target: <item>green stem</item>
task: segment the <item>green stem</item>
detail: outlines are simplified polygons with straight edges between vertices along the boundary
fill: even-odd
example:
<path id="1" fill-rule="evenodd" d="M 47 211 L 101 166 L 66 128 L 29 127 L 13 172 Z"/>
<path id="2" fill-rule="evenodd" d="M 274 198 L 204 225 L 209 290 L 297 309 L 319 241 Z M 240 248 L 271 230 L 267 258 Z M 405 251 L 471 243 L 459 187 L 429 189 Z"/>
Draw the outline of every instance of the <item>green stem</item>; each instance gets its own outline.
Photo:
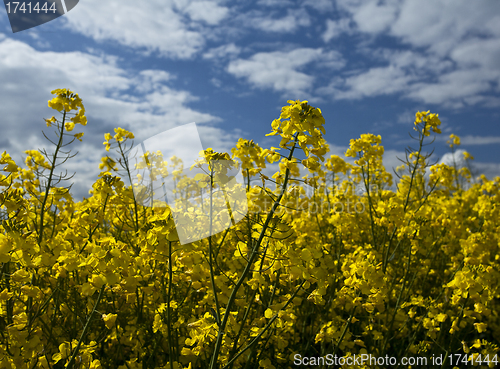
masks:
<path id="1" fill-rule="evenodd" d="M 270 222 L 286 191 L 290 175 L 290 171 L 287 167 L 282 189 L 271 210 L 267 217 L 257 241 L 255 242 L 246 266 L 242 274 L 233 289 L 230 295 L 222 321 L 219 328 L 216 344 L 209 368 L 211 369 L 215 369 L 217 360 L 221 347 L 226 325 L 238 291 L 252 268 L 252 264 L 257 256 L 259 248 L 265 236 L 265 234 Z M 298 138 L 298 133 L 296 133 L 294 142 L 287 160 L 292 159 Z"/>
<path id="2" fill-rule="evenodd" d="M 230 360 L 226 364 L 222 369 L 226 369 L 240 356 L 247 350 L 252 347 L 269 328 L 279 316 L 279 312 L 286 309 L 296 296 L 306 281 L 304 280 L 297 289 L 284 306 L 272 317 L 268 323 L 256 337 L 243 349 Z"/>
<path id="3" fill-rule="evenodd" d="M 257 294 L 257 290 L 256 288 L 248 301 L 250 301 L 249 302 L 245 311 L 243 317 L 241 321 L 239 330 L 233 342 L 233 347 L 232 349 L 229 357 L 231 358 L 237 353 L 238 347 L 238 342 L 245 325 L 245 323 L 251 310 L 252 304 L 255 298 L 256 292 Z M 233 365 L 232 363 L 229 369 L 232 369 Z"/>
<path id="4" fill-rule="evenodd" d="M 354 315 L 356 308 L 357 307 L 353 305 L 353 308 L 351 313 L 344 327 L 340 337 L 335 348 L 333 352 L 333 355 L 334 357 L 345 335 Z"/>
<path id="5" fill-rule="evenodd" d="M 419 148 L 417 152 L 417 156 L 416 163 L 413 168 L 411 175 L 410 182 L 407 195 L 405 201 L 404 208 L 404 212 L 405 212 L 410 200 L 410 196 L 413 183 L 415 177 L 419 162 L 420 158 L 420 156 L 423 146 L 423 141 L 425 137 L 425 135 L 421 132 L 419 132 Z"/>
<path id="6" fill-rule="evenodd" d="M 373 206 L 370 191 L 370 173 L 369 160 L 368 160 L 366 177 L 365 172 L 363 167 L 361 167 L 363 178 L 364 185 L 367 192 L 367 196 L 369 207 L 369 212 L 371 227 L 371 234 L 372 238 L 373 246 L 377 251 L 379 249 L 377 248 L 374 228 L 375 224 L 374 225 L 373 212 L 372 210 Z"/>
<path id="7" fill-rule="evenodd" d="M 408 249 L 407 266 L 404 277 L 400 292 L 398 296 L 394 310 L 384 343 L 383 347 L 382 352 L 385 352 L 388 343 L 390 339 L 390 333 L 394 324 L 398 309 L 399 309 L 404 291 L 407 283 L 408 283 L 408 277 L 410 272 L 411 262 L 411 253 L 412 247 L 411 240 Z M 415 231 L 413 238 L 414 240 L 417 234 L 417 231 Z"/>
<path id="8" fill-rule="evenodd" d="M 74 364 L 76 356 L 85 337 L 90 326 L 91 320 L 102 297 L 106 286 L 106 284 L 104 284 L 101 288 L 97 299 L 95 303 L 92 311 L 89 317 L 88 318 L 77 345 L 69 362 L 66 367 L 68 369 L 73 369 Z"/>
<path id="9" fill-rule="evenodd" d="M 213 294 L 214 296 L 217 325 L 221 324 L 220 323 L 220 307 L 218 299 L 217 294 L 213 264 L 214 264 L 213 255 L 212 235 L 213 223 L 213 214 L 212 216 L 213 208 L 213 180 L 214 172 L 213 163 L 210 163 L 210 195 L 209 232 L 208 243 L 209 241 L 209 258 L 210 276 Z"/>
<path id="10" fill-rule="evenodd" d="M 134 210 L 135 220 L 134 224 L 135 232 L 138 232 L 139 228 L 138 211 L 137 202 L 134 191 L 133 190 L 133 186 L 128 159 L 125 158 L 125 154 L 121 146 L 121 144 L 118 140 L 118 144 L 120 151 L 121 156 L 124 160 L 124 164 L 127 175 L 131 185 L 132 195 L 134 202 Z"/>
<path id="11" fill-rule="evenodd" d="M 172 328 L 171 324 L 172 320 L 171 313 L 171 289 L 173 281 L 173 273 L 172 254 L 172 250 L 171 241 L 168 241 L 169 247 L 169 253 L 168 257 L 169 263 L 169 270 L 168 268 L 169 276 L 167 296 L 167 321 L 168 337 L 169 353 L 169 357 L 170 369 L 174 369 L 173 362 L 173 353 L 172 349 L 173 347 L 172 332 Z"/>
<path id="12" fill-rule="evenodd" d="M 39 232 L 38 239 L 38 244 L 41 245 L 43 238 L 44 219 L 45 211 L 45 205 L 46 205 L 50 190 L 53 176 L 56 165 L 57 156 L 60 149 L 62 145 L 64 132 L 66 113 L 64 110 L 59 136 L 59 140 L 56 146 L 56 149 L 54 153 L 52 161 L 51 166 L 44 197 L 41 207 L 40 220 Z"/>

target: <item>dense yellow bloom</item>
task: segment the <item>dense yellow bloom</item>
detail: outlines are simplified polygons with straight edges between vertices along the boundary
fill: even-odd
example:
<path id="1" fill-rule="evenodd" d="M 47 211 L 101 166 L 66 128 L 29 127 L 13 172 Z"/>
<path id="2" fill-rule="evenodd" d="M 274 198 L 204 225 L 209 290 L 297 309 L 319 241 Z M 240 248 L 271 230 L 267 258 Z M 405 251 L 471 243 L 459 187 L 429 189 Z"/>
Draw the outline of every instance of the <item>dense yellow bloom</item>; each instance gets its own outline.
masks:
<path id="1" fill-rule="evenodd" d="M 430 113 L 430 111 L 426 112 L 417 112 L 416 114 L 415 123 L 414 121 L 415 127 L 421 123 L 423 124 L 423 131 L 422 131 L 425 136 L 430 136 L 430 129 L 436 133 L 441 133 L 441 131 L 438 127 L 442 124 L 438 117 L 438 114 Z"/>
<path id="2" fill-rule="evenodd" d="M 246 172 L 247 176 L 254 176 L 260 172 L 264 168 L 266 168 L 264 157 L 263 149 L 257 144 L 252 140 L 245 140 L 240 138 L 236 144 L 236 147 L 232 149 L 232 154 L 234 158 L 241 160 L 242 164 L 241 169 Z M 275 161 L 280 160 L 277 157 Z"/>
<path id="3" fill-rule="evenodd" d="M 119 127 L 120 128 L 115 128 L 115 133 L 116 133 L 114 137 L 116 141 L 121 142 L 126 138 L 131 139 L 135 138 L 134 137 L 133 133 L 130 132 L 124 129 Z"/>
<path id="4" fill-rule="evenodd" d="M 64 122 L 64 128 L 69 132 L 73 130 L 76 124 L 80 124 L 84 126 L 87 124 L 87 119 L 85 115 L 85 110 L 81 98 L 75 93 L 67 89 L 56 89 L 50 93 L 58 95 L 48 102 L 48 106 L 60 112 L 64 112 L 64 118 L 66 118 L 66 113 L 76 109 L 76 114 L 67 121 Z M 58 121 L 53 117 L 45 120 L 48 128 Z M 81 141 L 80 137 L 84 134 L 78 134 L 74 136 Z"/>
<path id="5" fill-rule="evenodd" d="M 19 168 L 18 167 L 12 159 L 9 154 L 8 154 L 4 151 L 0 159 L 0 165 L 7 164 L 3 167 L 3 171 L 8 172 L 17 172 Z"/>
<path id="6" fill-rule="evenodd" d="M 109 133 L 104 134 L 105 140 L 102 144 L 106 146 L 106 151 L 109 151 L 111 144 L 110 142 L 113 138 L 116 142 L 120 143 L 127 139 L 133 139 L 135 138 L 132 132 L 130 132 L 120 127 L 114 129 L 115 133 L 114 137 Z"/>
<path id="7" fill-rule="evenodd" d="M 103 170 L 103 169 L 107 172 L 109 172 L 113 170 L 116 170 L 116 166 L 117 166 L 116 162 L 112 159 L 108 157 L 105 157 L 101 158 L 101 164 L 99 164 L 99 169 Z"/>
<path id="8" fill-rule="evenodd" d="M 117 314 L 103 314 L 102 317 L 105 323 L 105 324 L 108 329 L 112 329 L 114 326 L 117 318 Z"/>
<path id="9" fill-rule="evenodd" d="M 47 192 L 48 201 L 42 205 L 44 170 L 52 167 L 38 150 L 27 150 L 26 169 L 20 169 L 6 152 L 1 155 L 0 196 L 0 327 L 0 368 L 43 368 L 65 366 L 74 355 L 74 368 L 160 368 L 207 368 L 216 349 L 219 368 L 232 361 L 233 367 L 289 368 L 297 353 L 319 358 L 335 352 L 340 357 L 369 354 L 379 357 L 469 354 L 473 358 L 498 355 L 500 284 L 500 177 L 490 181 L 482 175 L 475 184 L 467 171 L 442 164 L 433 165 L 423 152 L 409 149 L 396 188 L 391 187 L 392 177 L 383 166 L 384 149 L 381 136 L 366 133 L 351 141 L 345 155 L 355 162 L 327 153 L 322 112 L 305 101 L 288 101 L 279 118 L 271 123 L 272 134 L 282 138 L 279 147 L 263 148 L 253 141 L 239 139 L 230 155 L 209 149 L 200 152 L 200 161 L 192 167 L 206 170 L 189 179 L 183 173 L 184 165 L 178 157 L 164 158 L 161 152 L 146 152 L 136 166 L 149 169 L 153 177 L 172 175 L 176 185 L 176 199 L 190 217 L 214 223 L 227 221 L 221 213 L 210 219 L 207 187 L 217 181 L 227 182 L 234 168 L 242 168 L 248 200 L 248 215 L 229 229 L 196 242 L 180 245 L 176 215 L 164 204 L 138 202 L 141 192 L 133 191 L 115 171 L 120 158 L 101 158 L 99 177 L 85 200 L 76 203 L 65 189 L 53 186 Z M 78 109 L 76 116 L 66 122 L 66 131 L 86 122 L 83 105 L 77 95 L 67 90 L 57 90 L 49 105 L 64 113 Z M 423 146 L 431 132 L 440 132 L 438 115 L 418 111 L 414 127 Z M 118 148 L 135 135 L 120 127 L 105 135 L 104 146 Z M 266 177 L 261 171 L 273 162 L 277 172 Z M 183 231 L 195 233 L 201 230 L 182 223 Z M 46 124 L 61 124 L 53 117 Z M 237 358 L 240 348 L 250 348 Z M 145 194 L 159 189 L 142 188 Z M 453 146 L 460 140 L 452 134 Z M 46 215 L 41 223 L 42 206 Z M 496 365 L 483 362 L 483 367 Z"/>
<path id="10" fill-rule="evenodd" d="M 67 112 L 74 110 L 78 110 L 78 108 L 82 109 L 83 107 L 82 101 L 77 94 L 67 89 L 57 89 L 50 92 L 56 95 L 58 95 L 48 102 L 48 106 L 60 112 L 63 110 Z"/>
<path id="11" fill-rule="evenodd" d="M 452 134 L 449 136 L 449 140 L 446 142 L 449 144 L 450 148 L 453 148 L 455 146 L 459 146 L 460 144 L 460 138 L 454 134 Z"/>

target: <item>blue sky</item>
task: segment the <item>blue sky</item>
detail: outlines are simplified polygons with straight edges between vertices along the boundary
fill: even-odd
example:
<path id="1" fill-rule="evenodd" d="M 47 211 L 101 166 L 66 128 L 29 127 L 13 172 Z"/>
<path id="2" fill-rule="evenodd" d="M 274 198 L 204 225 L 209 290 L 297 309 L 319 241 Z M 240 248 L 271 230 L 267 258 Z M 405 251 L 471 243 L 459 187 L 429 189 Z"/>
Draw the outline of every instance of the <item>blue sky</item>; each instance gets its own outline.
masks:
<path id="1" fill-rule="evenodd" d="M 440 115 L 443 133 L 434 144 L 436 160 L 451 160 L 446 141 L 451 132 L 462 138 L 462 148 L 475 156 L 474 169 L 492 178 L 500 174 L 500 2 L 489 0 L 390 0 L 384 1 L 336 0 L 263 0 L 259 1 L 187 0 L 82 0 L 68 14 L 35 28 L 13 34 L 5 10 L 0 12 L 0 152 L 8 151 L 20 165 L 25 150 L 48 146 L 41 132 L 42 128 L 49 133 L 42 119 L 54 115 L 46 105 L 54 88 L 69 88 L 79 93 L 86 107 L 88 121 L 82 143 L 75 142 L 72 150 L 80 152 L 67 166 L 69 171 L 76 171 L 74 190 L 77 197 L 85 196 L 97 176 L 100 157 L 104 154 L 103 135 L 119 126 L 135 132 L 137 142 L 179 125 L 197 122 L 203 146 L 228 151 L 239 137 L 253 139 L 265 147 L 277 144 L 265 135 L 287 100 L 309 100 L 310 104 L 321 108 L 326 120 L 326 138 L 334 154 L 343 155 L 351 139 L 366 133 L 380 134 L 386 150 L 385 163 L 388 169 L 399 164 L 397 156 L 404 157 L 404 147 L 411 143 L 408 136 L 417 110 L 430 110 Z"/>

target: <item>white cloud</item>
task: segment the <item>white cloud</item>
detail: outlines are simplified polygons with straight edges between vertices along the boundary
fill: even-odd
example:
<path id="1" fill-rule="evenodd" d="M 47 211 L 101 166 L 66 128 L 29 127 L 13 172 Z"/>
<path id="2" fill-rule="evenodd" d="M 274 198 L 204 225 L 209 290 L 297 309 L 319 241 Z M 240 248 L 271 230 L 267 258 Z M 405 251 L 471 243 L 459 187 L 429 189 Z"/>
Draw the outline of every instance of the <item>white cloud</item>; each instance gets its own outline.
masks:
<path id="1" fill-rule="evenodd" d="M 216 25 L 220 23 L 224 19 L 225 19 L 229 12 L 228 8 L 219 6 L 216 2 L 203 0 L 204 1 L 195 1 L 191 2 L 186 6 L 185 11 L 189 15 L 192 20 L 197 21 L 203 21 L 211 25 Z"/>
<path id="2" fill-rule="evenodd" d="M 404 69 L 423 76 L 437 74 L 443 74 L 453 69 L 454 65 L 452 61 L 443 59 L 435 55 L 421 53 L 414 50 L 398 50 L 382 48 L 377 50 L 382 61 L 388 62 L 395 67 Z"/>
<path id="3" fill-rule="evenodd" d="M 399 15 L 391 28 L 391 34 L 414 46 L 427 47 L 438 54 L 444 55 L 457 45 L 466 37 L 472 33 L 477 33 L 489 36 L 498 32 L 498 26 L 491 23 L 492 18 L 497 17 L 500 11 L 500 2 L 479 0 L 474 2 L 464 0 L 410 0 L 399 3 Z"/>
<path id="4" fill-rule="evenodd" d="M 165 71 L 157 70 L 144 70 L 139 72 L 139 76 L 138 81 L 136 87 L 137 92 L 142 92 L 140 93 L 149 92 L 153 90 L 156 90 L 161 87 L 161 85 L 176 78 L 171 74 Z"/>
<path id="5" fill-rule="evenodd" d="M 49 91 L 58 88 L 68 88 L 78 93 L 85 105 L 88 122 L 86 127 L 76 126 L 75 132 L 85 132 L 82 143 L 76 141 L 71 147 L 74 152 L 79 151 L 79 155 L 68 162 L 63 169 L 76 172 L 74 189 L 78 197 L 85 196 L 91 184 L 96 178 L 101 155 L 105 154 L 103 143 L 103 133 L 113 132 L 113 128 L 122 127 L 135 133 L 137 142 L 179 125 L 194 122 L 199 125 L 204 145 L 227 150 L 234 141 L 234 134 L 205 124 L 218 121 L 217 117 L 190 108 L 189 104 L 198 98 L 188 92 L 174 89 L 168 85 L 176 76 L 160 70 L 143 70 L 136 74 L 120 67 L 120 60 L 114 57 L 78 52 L 59 53 L 48 51 L 39 51 L 22 42 L 4 38 L 0 43 L 0 96 L 0 115 L 2 119 L 2 135 L 0 151 L 7 150 L 20 165 L 24 150 L 46 147 L 50 152 L 52 148 L 41 133 L 42 128 L 50 137 L 52 130 L 46 127 L 43 119 L 54 115 L 59 118 L 58 113 L 47 107 L 47 101 L 53 97 Z"/>
<path id="6" fill-rule="evenodd" d="M 228 14 L 229 10 L 225 7 L 219 5 L 218 1 L 152 0 L 140 3 L 115 0 L 88 0 L 81 3 L 66 16 L 67 28 L 99 41 L 117 42 L 125 46 L 159 52 L 161 56 L 176 58 L 191 58 L 203 48 L 206 38 L 210 33 L 203 24 L 218 25 Z"/>
<path id="7" fill-rule="evenodd" d="M 292 33 L 298 30 L 299 27 L 305 27 L 311 24 L 310 18 L 308 14 L 305 10 L 296 10 L 288 9 L 286 16 L 274 17 L 273 12 L 253 11 L 246 13 L 240 17 L 241 21 L 245 27 L 252 28 L 267 32 L 288 33 Z"/>
<path id="8" fill-rule="evenodd" d="M 389 1 L 381 2 L 374 0 L 372 1 L 366 1 L 358 2 L 355 12 L 353 14 L 353 19 L 356 23 L 358 27 L 362 32 L 373 33 L 378 33 L 387 30 L 395 20 L 397 11 L 397 1 Z"/>
<path id="9" fill-rule="evenodd" d="M 438 104 L 449 107 L 462 107 L 466 97 L 478 97 L 481 93 L 491 91 L 491 86 L 489 80 L 480 70 L 475 69 L 473 70 L 457 70 L 450 72 L 438 77 L 438 82 L 434 83 L 419 82 L 408 87 L 409 89 L 407 96 L 427 103 Z M 480 100 L 476 100 L 478 103 Z"/>
<path id="10" fill-rule="evenodd" d="M 413 46 L 420 47 L 430 47 L 432 51 L 439 53 L 446 54 L 465 37 L 472 32 L 490 36 L 495 34 L 500 36 L 500 28 L 497 21 L 500 13 L 500 3 L 494 1 L 480 0 L 473 2 L 465 0 L 388 0 L 384 1 L 372 0 L 340 0 L 336 3 L 341 10 L 350 14 L 360 32 L 376 35 L 385 32 Z"/>
<path id="11" fill-rule="evenodd" d="M 467 163 L 464 157 L 465 150 L 461 149 L 457 149 L 454 153 L 447 153 L 440 159 L 439 163 L 443 163 L 447 165 L 452 167 L 455 165 L 459 168 L 468 167 L 471 171 L 472 175 L 476 178 L 483 174 L 489 179 L 492 180 L 496 177 L 500 177 L 500 163 L 482 162 L 470 161 L 472 162 Z"/>
<path id="12" fill-rule="evenodd" d="M 323 35 L 323 40 L 328 41 L 343 32 L 349 18 L 356 26 L 350 28 L 351 32 L 355 30 L 371 37 L 371 41 L 360 45 L 359 51 L 372 60 L 385 62 L 387 65 L 367 70 L 360 69 L 353 74 L 344 78 L 335 77 L 331 84 L 321 89 L 339 99 L 357 99 L 363 97 L 398 93 L 404 97 L 430 104 L 439 104 L 446 107 L 457 108 L 468 105 L 480 104 L 491 107 L 500 106 L 500 99 L 490 95 L 500 90 L 500 7 L 500 3 L 481 0 L 474 2 L 463 0 L 398 0 L 378 1 L 342 0 L 337 2 L 340 10 L 349 16 L 342 27 L 337 23 L 328 22 L 327 30 Z M 373 47 L 376 36 L 389 36 L 410 48 L 406 50 L 377 49 Z"/>
<path id="13" fill-rule="evenodd" d="M 481 145 L 500 144 L 500 136 L 481 136 L 468 135 L 464 136 L 460 136 L 460 140 L 462 145 Z M 445 139 L 448 140 L 448 138 Z"/>
<path id="14" fill-rule="evenodd" d="M 222 81 L 216 78 L 212 78 L 210 81 L 215 87 L 220 88 L 222 85 Z"/>
<path id="15" fill-rule="evenodd" d="M 365 97 L 399 93 L 403 97 L 429 104 L 438 104 L 445 107 L 457 108 L 467 105 L 481 104 L 491 106 L 500 106 L 500 100 L 488 95 L 494 93 L 500 84 L 500 66 L 495 62 L 500 56 L 500 39 L 496 40 L 487 40 L 462 44 L 456 48 L 449 58 L 442 58 L 436 55 L 423 53 L 411 50 L 402 50 L 380 49 L 373 52 L 374 57 L 389 64 L 384 67 L 373 67 L 367 70 L 362 69 L 345 78 L 335 77 L 328 86 L 320 89 L 323 93 L 329 94 L 337 99 L 359 99 Z M 370 49 L 364 48 L 363 52 L 369 55 Z"/>
<path id="16" fill-rule="evenodd" d="M 456 63 L 465 68 L 484 68 L 485 71 L 495 71 L 498 73 L 500 70 L 500 38 L 492 39 L 486 39 L 474 38 L 459 45 L 451 51 L 450 56 Z M 498 74 L 489 76 L 494 78 L 498 78 Z"/>
<path id="17" fill-rule="evenodd" d="M 395 176 L 394 171 L 397 167 L 401 166 L 404 163 L 400 160 L 405 160 L 407 154 L 403 151 L 394 150 L 390 149 L 390 150 L 385 149 L 384 152 L 383 160 L 383 164 L 387 172 L 392 174 L 393 176 L 393 180 L 396 181 L 397 177 Z"/>
<path id="18" fill-rule="evenodd" d="M 233 3 L 221 0 L 152 0 L 138 6 L 132 2 L 88 0 L 83 2 L 64 18 L 68 28 L 98 41 L 118 43 L 142 52 L 155 52 L 164 57 L 190 59 L 202 54 L 203 59 L 233 59 L 241 54 L 242 49 L 233 42 L 239 37 L 245 37 L 255 29 L 271 34 L 288 34 L 306 30 L 308 37 L 319 31 L 319 36 L 327 43 L 341 36 L 355 36 L 353 52 L 361 52 L 365 58 L 356 59 L 356 70 L 350 70 L 344 75 L 335 75 L 329 86 L 300 69 L 307 63 L 296 66 L 284 61 L 282 68 L 258 70 L 259 66 L 268 67 L 274 57 L 265 57 L 258 53 L 248 60 L 233 60 L 227 70 L 238 77 L 245 78 L 254 86 L 281 91 L 297 91 L 301 93 L 314 88 L 337 99 L 352 99 L 391 94 L 421 102 L 456 108 L 468 105 L 500 106 L 500 98 L 491 95 L 500 89 L 500 2 L 481 0 L 474 2 L 463 0 L 339 0 L 335 3 L 329 0 L 290 1 L 284 0 L 262 0 L 258 2 L 259 7 L 244 12 L 242 3 Z M 324 61 L 316 60 L 317 66 L 334 70 L 339 69 L 339 58 L 324 55 Z M 390 37 L 396 45 L 403 44 L 403 49 L 378 49 L 379 36 Z M 326 19 L 326 29 L 316 26 L 318 10 L 324 16 L 335 8 L 337 20 Z M 204 51 L 207 40 L 214 41 L 225 39 L 225 43 Z M 254 50 L 263 45 L 257 41 L 251 45 Z"/>
<path id="19" fill-rule="evenodd" d="M 406 74 L 403 70 L 393 66 L 372 68 L 365 72 L 343 79 L 335 79 L 329 87 L 319 89 L 320 92 L 332 94 L 335 99 L 360 99 L 365 97 L 381 95 L 394 93 L 405 89 L 414 78 L 410 75 Z"/>
<path id="20" fill-rule="evenodd" d="M 458 169 L 459 168 L 466 166 L 466 161 L 464 157 L 465 150 L 461 149 L 459 149 L 451 153 L 447 153 L 443 155 L 439 161 L 439 163 L 447 165 L 452 167 L 456 165 Z"/>
<path id="21" fill-rule="evenodd" d="M 203 58 L 206 59 L 219 59 L 217 60 L 223 59 L 228 57 L 232 57 L 236 56 L 241 52 L 241 48 L 233 43 L 228 44 L 224 45 L 214 48 L 210 49 L 205 53 L 203 54 Z"/>
<path id="22" fill-rule="evenodd" d="M 326 25 L 326 29 L 322 36 L 321 36 L 324 42 L 327 43 L 331 40 L 338 37 L 344 33 L 350 32 L 350 21 L 348 18 L 344 18 L 335 21 L 330 19 L 327 20 Z"/>
<path id="23" fill-rule="evenodd" d="M 321 49 L 301 48 L 286 52 L 282 51 L 268 52 L 263 52 L 255 54 L 249 59 L 238 59 L 229 63 L 227 71 L 237 77 L 247 79 L 249 83 L 258 88 L 270 88 L 279 92 L 290 92 L 303 93 L 313 87 L 314 77 L 305 73 L 298 71 L 302 68 L 310 63 L 317 62 L 327 62 L 331 63 L 331 67 L 335 66 L 340 69 L 344 64 L 341 57 L 337 52 L 325 52 Z"/>

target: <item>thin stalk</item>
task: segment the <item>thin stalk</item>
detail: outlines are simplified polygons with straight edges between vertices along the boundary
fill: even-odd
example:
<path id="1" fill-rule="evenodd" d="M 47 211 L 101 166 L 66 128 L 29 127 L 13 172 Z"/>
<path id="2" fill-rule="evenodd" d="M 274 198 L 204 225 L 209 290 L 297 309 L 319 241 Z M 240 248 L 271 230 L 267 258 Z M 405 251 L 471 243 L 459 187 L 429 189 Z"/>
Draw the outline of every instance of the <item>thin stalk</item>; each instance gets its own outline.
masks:
<path id="1" fill-rule="evenodd" d="M 382 352 L 384 353 L 390 338 L 390 333 L 394 324 L 396 315 L 401 303 L 402 298 L 406 285 L 408 282 L 408 276 L 410 272 L 411 262 L 411 251 L 412 247 L 411 240 L 408 249 L 408 257 L 407 266 L 404 277 L 400 292 L 398 296 L 390 324 L 389 326 L 387 335 L 384 341 Z M 415 239 L 417 233 L 415 231 L 413 239 Z"/>
<path id="2" fill-rule="evenodd" d="M 231 358 L 236 354 L 238 347 L 238 342 L 244 327 L 246 321 L 251 310 L 252 304 L 255 298 L 256 292 L 257 294 L 257 289 L 255 289 L 250 299 L 241 321 L 239 330 L 233 342 L 233 347 L 232 349 L 229 357 Z M 231 364 L 230 369 L 234 366 Z"/>
<path id="3" fill-rule="evenodd" d="M 376 244 L 376 240 L 375 236 L 374 227 L 373 211 L 372 210 L 373 206 L 370 191 L 370 173 L 369 160 L 368 160 L 366 177 L 365 172 L 363 167 L 361 167 L 363 178 L 364 185 L 367 192 L 367 196 L 369 207 L 369 212 L 371 227 L 371 233 L 373 245 L 377 251 L 379 249 L 378 248 Z"/>
<path id="4" fill-rule="evenodd" d="M 138 232 L 139 228 L 138 214 L 138 210 L 137 203 L 134 191 L 133 190 L 133 185 L 131 176 L 130 171 L 130 169 L 128 161 L 125 157 L 125 154 L 121 146 L 120 140 L 119 142 L 118 140 L 118 145 L 120 150 L 120 154 L 124 160 L 125 171 L 126 170 L 128 178 L 132 187 L 132 195 L 134 202 L 134 211 L 135 219 L 134 226 L 135 232 Z"/>
<path id="5" fill-rule="evenodd" d="M 297 289 L 287 302 L 270 320 L 258 335 L 243 349 L 230 360 L 226 364 L 222 369 L 226 369 L 240 356 L 247 350 L 252 347 L 269 328 L 279 316 L 279 312 L 286 309 L 293 300 L 300 290 L 306 281 L 304 280 Z"/>
<path id="6" fill-rule="evenodd" d="M 215 316 L 220 329 L 220 307 L 218 299 L 217 294 L 213 264 L 214 264 L 213 255 L 212 235 L 213 223 L 213 218 L 212 214 L 213 210 L 213 186 L 214 166 L 213 168 L 214 163 L 209 163 L 210 167 L 210 195 L 209 232 L 208 243 L 209 241 L 209 258 L 210 276 L 213 294 L 214 294 L 216 318 Z"/>
<path id="7" fill-rule="evenodd" d="M 344 327 L 340 337 L 335 348 L 333 352 L 333 355 L 334 357 L 344 337 L 351 322 L 355 312 L 356 308 L 354 305 L 351 313 Z"/>
<path id="8" fill-rule="evenodd" d="M 231 292 L 221 324 L 220 324 L 214 352 L 212 356 L 209 368 L 211 369 L 215 369 L 217 360 L 221 347 L 226 325 L 238 291 L 239 289 L 250 272 L 254 261 L 257 256 L 259 248 L 264 238 L 265 234 L 270 222 L 286 191 L 290 175 L 290 171 L 287 167 L 282 189 L 266 219 L 258 239 L 255 243 L 245 268 L 242 274 Z M 295 135 L 295 139 L 289 155 L 288 160 L 292 159 L 298 138 L 298 131 Z"/>
<path id="9" fill-rule="evenodd" d="M 423 133 L 419 131 L 419 148 L 417 152 L 417 156 L 416 163 L 413 168 L 410 180 L 409 188 L 408 191 L 404 206 L 404 212 L 405 212 L 409 202 L 412 188 L 412 185 L 415 177 L 419 162 L 420 156 L 423 146 L 423 141 L 425 137 Z"/>
<path id="10" fill-rule="evenodd" d="M 104 284 L 101 288 L 97 299 L 95 303 L 92 311 L 89 317 L 88 318 L 77 345 L 75 349 L 71 358 L 66 367 L 68 369 L 73 369 L 74 364 L 76 356 L 85 337 L 90 326 L 91 320 L 102 297 L 106 286 L 106 284 Z"/>
<path id="11" fill-rule="evenodd" d="M 173 277 L 172 251 L 171 241 L 168 241 L 169 247 L 169 256 L 168 254 L 169 266 L 168 270 L 169 276 L 167 296 L 167 325 L 168 337 L 169 353 L 169 357 L 170 369 L 174 369 L 173 362 L 173 353 L 172 349 L 173 347 L 172 332 L 172 328 L 171 324 L 172 320 L 171 313 L 171 308 L 170 304 L 171 298 L 171 292 Z"/>
<path id="12" fill-rule="evenodd" d="M 57 157 L 59 151 L 62 146 L 65 125 L 66 111 L 64 111 L 60 130 L 59 135 L 59 140 L 56 146 L 56 149 L 54 153 L 52 161 L 51 166 L 44 197 L 42 201 L 40 216 L 40 222 L 38 240 L 38 244 L 41 245 L 43 238 L 43 227 L 45 211 L 45 207 L 49 194 L 56 165 Z"/>

